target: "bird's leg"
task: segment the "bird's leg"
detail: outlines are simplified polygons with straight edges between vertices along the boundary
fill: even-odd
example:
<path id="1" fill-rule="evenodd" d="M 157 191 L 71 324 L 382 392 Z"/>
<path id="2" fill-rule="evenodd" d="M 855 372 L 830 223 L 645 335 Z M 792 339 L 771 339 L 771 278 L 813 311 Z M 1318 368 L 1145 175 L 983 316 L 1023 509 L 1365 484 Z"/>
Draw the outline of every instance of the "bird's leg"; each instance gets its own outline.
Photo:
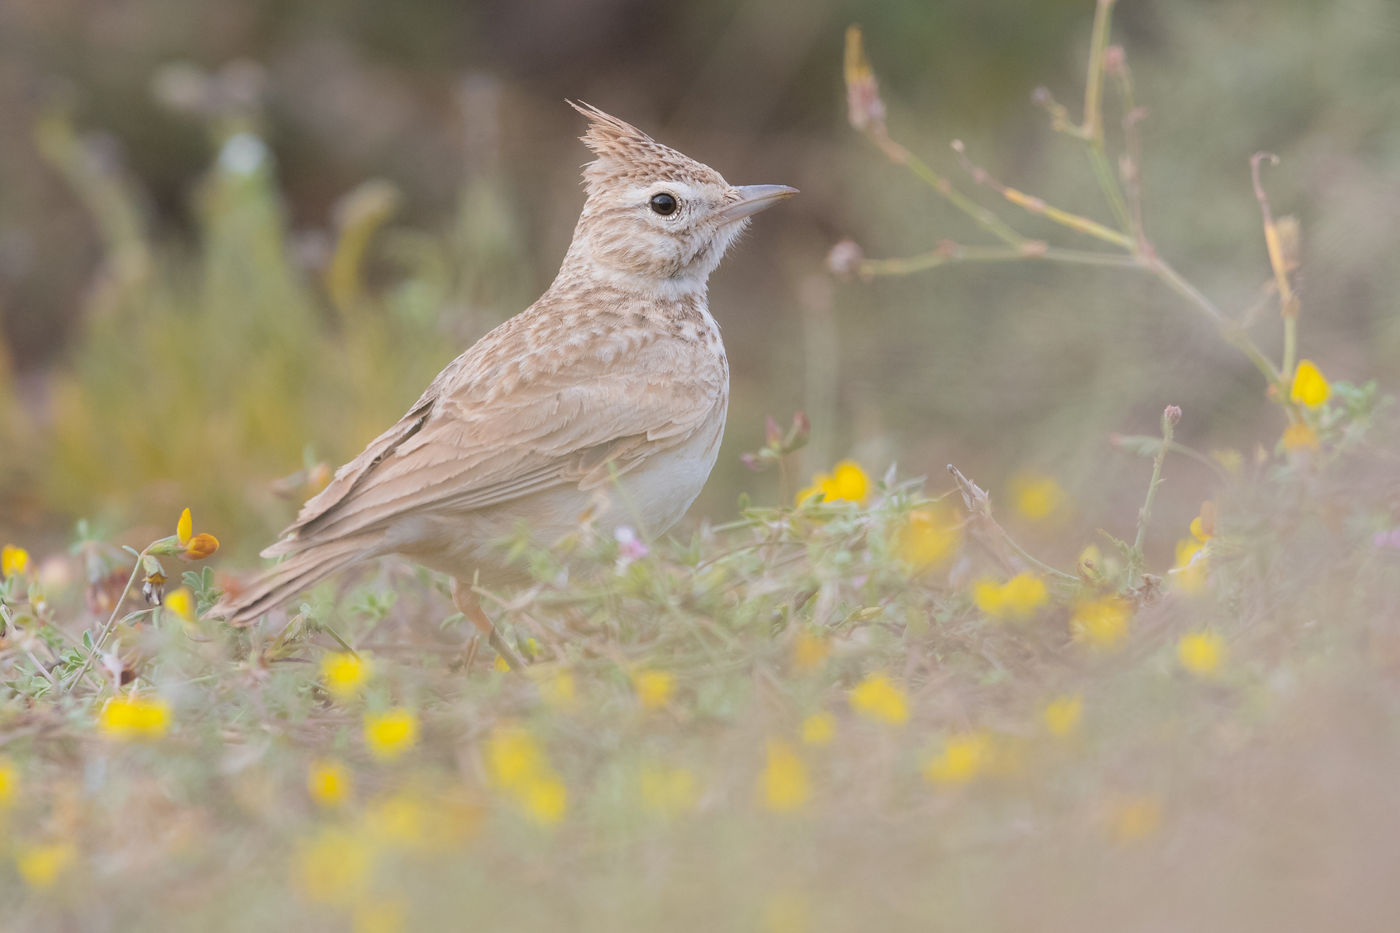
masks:
<path id="1" fill-rule="evenodd" d="M 504 640 L 482 608 L 479 600 L 469 585 L 462 584 L 455 576 L 451 581 L 451 597 L 456 608 L 486 637 L 488 642 L 506 661 L 513 671 L 523 670 L 525 664 L 511 646 Z"/>

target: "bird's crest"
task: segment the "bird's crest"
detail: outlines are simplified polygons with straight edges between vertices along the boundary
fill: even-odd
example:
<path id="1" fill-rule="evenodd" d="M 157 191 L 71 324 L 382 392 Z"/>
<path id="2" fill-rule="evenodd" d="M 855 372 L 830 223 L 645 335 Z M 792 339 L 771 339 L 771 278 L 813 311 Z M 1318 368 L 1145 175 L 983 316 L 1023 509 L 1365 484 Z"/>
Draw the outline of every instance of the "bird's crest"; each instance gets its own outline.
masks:
<path id="1" fill-rule="evenodd" d="M 589 192 L 606 183 L 631 184 L 645 184 L 660 178 L 670 178 L 696 182 L 724 182 L 717 172 L 677 151 L 655 141 L 650 136 L 628 123 L 586 103 L 569 101 L 571 106 L 588 119 L 589 125 L 581 139 L 595 155 L 596 159 L 584 167 L 584 176 Z"/>

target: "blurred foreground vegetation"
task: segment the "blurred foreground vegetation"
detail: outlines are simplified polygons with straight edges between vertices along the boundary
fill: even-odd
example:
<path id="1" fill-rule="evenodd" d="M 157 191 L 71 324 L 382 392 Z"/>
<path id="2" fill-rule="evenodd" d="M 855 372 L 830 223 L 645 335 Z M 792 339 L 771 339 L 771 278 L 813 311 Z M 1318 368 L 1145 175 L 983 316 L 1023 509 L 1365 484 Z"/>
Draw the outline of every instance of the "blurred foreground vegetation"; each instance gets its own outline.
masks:
<path id="1" fill-rule="evenodd" d="M 530 667 L 511 673 L 453 612 L 442 579 L 395 560 L 346 576 L 253 627 L 232 630 L 202 615 L 325 472 L 400 412 L 442 362 L 536 293 L 557 254 L 512 206 L 519 182 L 490 114 L 513 97 L 492 81 L 469 83 L 460 104 L 478 160 L 425 222 L 412 174 L 353 183 L 309 226 L 294 189 L 309 176 L 277 136 L 279 69 L 166 63 L 146 77 L 150 99 L 204 140 L 184 237 L 161 225 L 142 180 L 83 128 L 94 119 L 64 95 L 47 97 L 25 139 L 81 210 L 101 244 L 69 343 L 47 360 L 0 360 L 0 929 L 608 929 L 753 929 L 779 933 L 855 929 L 1388 929 L 1396 915 L 1400 789 L 1400 427 L 1395 414 L 1394 227 L 1381 207 L 1400 157 L 1393 98 L 1358 93 L 1393 74 L 1383 4 L 1157 4 L 1122 3 L 1080 56 L 1049 47 L 1034 30 L 1069 19 L 1087 36 L 1092 3 L 1026 5 L 1001 46 L 1040 54 L 1055 75 L 1044 136 L 1012 129 L 984 105 L 1020 73 L 960 50 L 953 63 L 990 79 L 982 107 L 937 87 L 956 83 L 915 46 L 942 14 L 815 3 L 788 27 L 788 80 L 820 73 L 831 95 L 776 89 L 834 117 L 819 128 L 767 117 L 756 93 L 732 117 L 776 145 L 747 163 L 804 189 L 809 213 L 756 232 L 717 275 L 714 299 L 736 365 L 736 401 L 723 464 L 696 521 L 666 541 L 584 529 L 549 552 L 513 545 L 537 583 L 482 599 Z M 566 236 L 576 199 L 569 158 L 537 196 Z M 768 7 L 737 3 L 716 48 L 739 50 Z M 840 34 L 851 12 L 871 14 L 846 40 L 847 129 L 835 120 Z M 792 428 L 760 429 L 764 412 L 802 409 Z"/>

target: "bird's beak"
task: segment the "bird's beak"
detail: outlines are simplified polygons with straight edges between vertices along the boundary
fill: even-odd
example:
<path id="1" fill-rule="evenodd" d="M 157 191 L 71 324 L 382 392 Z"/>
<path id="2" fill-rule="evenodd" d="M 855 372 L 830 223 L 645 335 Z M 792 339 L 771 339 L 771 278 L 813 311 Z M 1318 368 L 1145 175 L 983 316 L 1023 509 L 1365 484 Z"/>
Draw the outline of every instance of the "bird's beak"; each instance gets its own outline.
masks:
<path id="1" fill-rule="evenodd" d="M 740 199 L 724 207 L 717 215 L 721 224 L 725 224 L 745 218 L 765 209 L 780 200 L 785 199 L 799 193 L 797 188 L 781 185 L 751 185 L 734 187 Z"/>

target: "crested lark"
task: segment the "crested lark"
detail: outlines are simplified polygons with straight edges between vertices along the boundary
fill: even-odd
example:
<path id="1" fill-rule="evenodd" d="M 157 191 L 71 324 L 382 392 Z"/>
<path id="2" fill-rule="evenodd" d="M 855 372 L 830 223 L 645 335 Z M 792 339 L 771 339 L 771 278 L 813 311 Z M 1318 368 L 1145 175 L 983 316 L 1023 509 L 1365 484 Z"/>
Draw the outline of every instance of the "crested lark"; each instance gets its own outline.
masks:
<path id="1" fill-rule="evenodd" d="M 716 459 L 726 417 L 730 373 L 720 334 L 707 306 L 707 278 L 753 214 L 797 192 L 779 185 L 732 186 L 717 172 L 593 107 L 574 105 L 590 122 L 583 140 L 597 158 L 584 169 L 586 200 L 563 264 L 549 289 L 529 308 L 495 328 L 442 370 L 407 414 L 340 469 L 326 488 L 306 503 L 294 523 L 263 555 L 287 558 L 214 610 L 233 624 L 244 624 L 347 565 L 394 552 L 452 576 L 454 603 L 501 648 L 470 587 L 475 574 L 493 585 L 520 579 L 505 563 L 498 545 L 523 521 L 536 541 L 550 543 L 576 529 L 586 514 L 611 527 L 632 523 L 655 535 L 674 525 L 698 495 Z"/>

